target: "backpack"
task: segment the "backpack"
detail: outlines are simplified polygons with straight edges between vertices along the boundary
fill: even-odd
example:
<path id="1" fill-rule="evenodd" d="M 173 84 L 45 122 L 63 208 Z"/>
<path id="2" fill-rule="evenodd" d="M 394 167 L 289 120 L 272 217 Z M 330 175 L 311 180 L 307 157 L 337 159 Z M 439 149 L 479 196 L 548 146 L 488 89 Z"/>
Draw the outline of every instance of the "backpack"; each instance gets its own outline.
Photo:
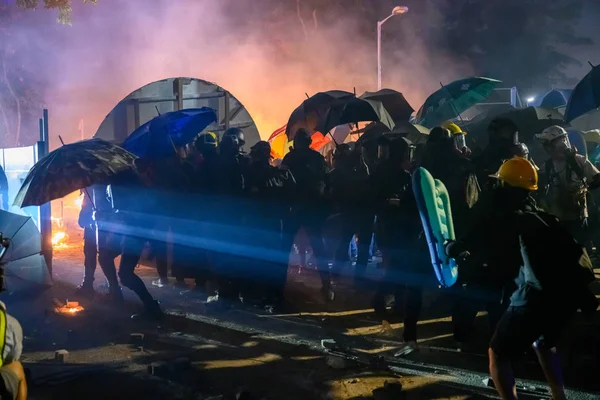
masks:
<path id="1" fill-rule="evenodd" d="M 566 293 L 567 298 L 574 300 L 574 304 L 583 311 L 595 311 L 598 305 L 597 299 L 587 286 L 595 280 L 592 262 L 587 252 L 560 223 L 556 216 L 540 211 L 533 212 L 522 212 L 523 220 L 522 230 L 535 235 L 529 247 L 543 256 L 536 258 L 542 267 L 535 272 L 542 285 L 557 288 Z M 558 266 L 559 271 L 551 271 L 550 266 Z"/>

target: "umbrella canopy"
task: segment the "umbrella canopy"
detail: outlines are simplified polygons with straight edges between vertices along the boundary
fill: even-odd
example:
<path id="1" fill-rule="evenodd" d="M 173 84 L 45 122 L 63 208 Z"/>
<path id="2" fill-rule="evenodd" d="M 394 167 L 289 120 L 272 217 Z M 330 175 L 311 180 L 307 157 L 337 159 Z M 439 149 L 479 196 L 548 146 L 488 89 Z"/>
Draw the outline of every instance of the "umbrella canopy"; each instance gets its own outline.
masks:
<path id="1" fill-rule="evenodd" d="M 53 151 L 36 163 L 29 172 L 14 200 L 14 205 L 20 207 L 41 205 L 64 196 L 77 190 L 97 184 L 107 184 L 110 178 L 115 175 L 133 168 L 135 156 L 122 148 L 100 139 L 90 139 L 63 146 Z"/>
<path id="2" fill-rule="evenodd" d="M 600 66 L 594 66 L 590 72 L 577 84 L 570 97 L 565 112 L 565 121 L 568 123 L 577 118 L 589 112 L 596 110 L 600 107 Z"/>
<path id="3" fill-rule="evenodd" d="M 414 110 L 404 97 L 402 93 L 391 89 L 382 89 L 376 92 L 366 92 L 359 97 L 362 99 L 380 101 L 383 105 L 391 117 L 393 121 L 408 121 Z"/>
<path id="4" fill-rule="evenodd" d="M 122 147 L 141 158 L 162 158 L 171 156 L 175 154 L 175 147 L 182 147 L 192 142 L 198 134 L 211 124 L 217 121 L 217 116 L 215 110 L 206 107 L 195 109 L 188 109 L 166 113 L 156 117 L 138 128 L 128 136 L 122 145 Z"/>
<path id="5" fill-rule="evenodd" d="M 416 115 L 416 122 L 428 128 L 432 128 L 448 120 L 456 118 L 461 113 L 478 103 L 487 99 L 495 88 L 502 81 L 481 77 L 472 77 L 455 81 L 443 87 L 429 96 Z"/>
<path id="6" fill-rule="evenodd" d="M 37 227 L 31 217 L 16 214 L 0 210 L 0 231 L 3 237 L 9 239 L 9 246 L 1 262 L 4 273 L 5 287 L 10 291 L 22 290 L 41 285 L 49 285 L 51 281 L 48 269 L 43 256 L 41 254 L 41 236 Z"/>
<path id="7" fill-rule="evenodd" d="M 547 108 L 556 108 L 561 107 L 566 105 L 573 91 L 569 89 L 553 89 L 534 101 L 533 106 Z"/>
<path id="8" fill-rule="evenodd" d="M 428 128 L 418 125 L 412 124 L 408 122 L 397 122 L 393 130 L 390 130 L 386 125 L 379 123 L 373 123 L 364 128 L 362 135 L 357 139 L 356 143 L 362 146 L 376 145 L 378 139 L 384 135 L 394 135 L 401 136 L 406 138 L 416 145 L 426 143 L 429 132 Z"/>
<path id="9" fill-rule="evenodd" d="M 328 132 L 339 125 L 362 122 L 371 121 L 380 122 L 385 125 L 390 129 L 394 128 L 394 123 L 392 119 L 381 102 L 372 100 L 366 100 L 357 98 L 356 97 L 339 104 L 331 106 L 319 121 L 316 128 L 320 132 Z"/>
<path id="10" fill-rule="evenodd" d="M 332 91 L 320 92 L 309 98 L 293 111 L 287 123 L 285 133 L 290 141 L 292 141 L 297 130 L 301 128 L 305 129 L 310 133 L 318 132 L 317 125 L 319 121 L 330 107 L 336 104 L 342 103 L 347 100 L 355 98 L 354 93 L 337 90 L 330 90 Z"/>
<path id="11" fill-rule="evenodd" d="M 519 131 L 519 137 L 520 141 L 525 143 L 532 139 L 534 134 L 540 133 L 545 129 L 553 125 L 563 125 L 562 117 L 560 113 L 556 110 L 537 107 L 528 107 L 526 108 L 518 109 L 497 116 L 512 120 L 516 124 Z"/>

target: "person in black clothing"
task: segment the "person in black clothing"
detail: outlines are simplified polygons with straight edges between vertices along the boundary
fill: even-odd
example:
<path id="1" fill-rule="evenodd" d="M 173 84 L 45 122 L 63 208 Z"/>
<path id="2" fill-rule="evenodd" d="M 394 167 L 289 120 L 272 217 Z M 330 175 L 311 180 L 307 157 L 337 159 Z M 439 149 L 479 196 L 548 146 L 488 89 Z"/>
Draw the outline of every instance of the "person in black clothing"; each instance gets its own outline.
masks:
<path id="1" fill-rule="evenodd" d="M 242 251 L 245 237 L 242 226 L 244 216 L 243 201 L 245 190 L 244 172 L 247 168 L 249 161 L 248 157 L 242 154 L 241 150 L 245 142 L 243 132 L 238 128 L 229 128 L 223 134 L 219 148 L 219 156 L 215 173 L 217 178 L 217 195 L 215 199 L 215 217 L 212 221 L 212 239 L 214 243 L 213 249 L 215 253 L 216 272 L 219 288 L 219 300 L 239 301 L 240 297 L 240 289 L 242 285 L 243 265 Z"/>
<path id="2" fill-rule="evenodd" d="M 246 277 L 253 287 L 258 289 L 269 310 L 283 305 L 289 253 L 282 253 L 282 219 L 289 213 L 290 205 L 296 193 L 296 183 L 291 172 L 274 167 L 270 165 L 271 155 L 271 148 L 269 143 L 265 141 L 260 141 L 252 147 L 250 154 L 251 162 L 245 174 L 246 178 L 247 213 L 246 224 L 248 229 L 246 242 L 248 249 L 250 262 L 247 266 Z"/>
<path id="3" fill-rule="evenodd" d="M 122 246 L 122 236 L 111 229 L 112 224 L 116 216 L 107 192 L 107 187 L 102 185 L 96 185 L 92 187 L 92 196 L 94 200 L 95 209 L 93 215 L 96 242 L 97 260 L 104 274 L 109 285 L 109 294 L 115 303 L 123 303 L 123 294 L 117 278 L 117 272 L 115 262 L 116 257 L 121 254 Z"/>
<path id="4" fill-rule="evenodd" d="M 515 156 L 525 156 L 528 151 L 526 146 L 519 142 L 518 129 L 517 125 L 511 120 L 503 117 L 499 117 L 492 120 L 488 127 L 488 131 L 489 143 L 483 152 L 473 159 L 476 170 L 478 180 L 484 191 L 490 189 L 494 184 L 493 180 L 490 180 L 489 176 L 495 173 L 503 162 Z"/>
<path id="5" fill-rule="evenodd" d="M 297 183 L 297 195 L 290 213 L 284 221 L 284 249 L 288 254 L 293 244 L 294 238 L 300 228 L 303 228 L 307 235 L 311 245 L 318 270 L 321 276 L 322 294 L 326 301 L 331 300 L 334 296 L 331 286 L 325 248 L 322 235 L 323 227 L 328 211 L 324 204 L 324 198 L 327 175 L 327 167 L 325 159 L 321 154 L 310 148 L 312 141 L 311 136 L 305 129 L 298 129 L 295 134 L 293 148 L 284 158 L 282 162 L 282 168 L 290 170 Z"/>
<path id="6" fill-rule="evenodd" d="M 119 268 L 118 275 L 122 284 L 136 293 L 146 308 L 143 315 L 152 318 L 161 318 L 163 314 L 158 303 L 148 291 L 143 281 L 134 273 L 146 241 L 154 239 L 151 234 L 156 225 L 152 217 L 156 211 L 156 192 L 152 189 L 155 179 L 155 171 L 151 161 L 142 159 L 136 159 L 136 173 L 124 173 L 113 181 L 108 189 L 112 204 L 118 218 L 114 226 L 114 232 L 123 235 L 122 252 Z"/>
<path id="7" fill-rule="evenodd" d="M 556 218 L 537 209 L 531 193 L 538 189 L 537 169 L 524 158 L 516 157 L 504 162 L 494 177 L 498 182 L 490 195 L 495 206 L 489 208 L 491 218 L 478 221 L 464 238 L 457 242 L 451 242 L 446 245 L 447 255 L 459 259 L 466 259 L 480 267 L 482 275 L 490 275 L 500 283 L 515 280 L 516 287 L 506 293 L 510 298 L 509 305 L 496 326 L 489 348 L 490 372 L 500 396 L 504 399 L 516 399 L 515 382 L 510 363 L 526 352 L 529 346 L 533 345 L 552 392 L 553 399 L 565 399 L 564 389 L 554 347 L 561 332 L 578 308 L 582 308 L 584 297 L 578 293 L 590 293 L 586 285 L 590 282 L 580 279 L 582 269 L 580 261 L 585 254 L 583 250 L 560 224 Z M 590 307 L 595 310 L 597 301 Z M 461 264 L 459 273 L 463 272 Z"/>
<path id="8" fill-rule="evenodd" d="M 104 198 L 106 196 L 105 186 L 96 185 L 82 191 L 84 196 L 78 222 L 80 226 L 84 229 L 84 276 L 82 284 L 77 289 L 77 294 L 90 297 L 93 297 L 94 293 L 93 282 L 97 264 L 99 264 L 106 278 L 109 288 L 109 293 L 112 298 L 118 302 L 122 301 L 122 293 L 118 282 L 116 270 L 114 263 L 110 264 L 98 259 L 98 248 L 96 216 L 97 212 L 96 199 L 99 195 L 95 194 L 104 192 Z M 105 204 L 101 203 L 101 207 Z"/>
<path id="9" fill-rule="evenodd" d="M 212 228 L 215 219 L 216 207 L 215 199 L 219 185 L 218 178 L 219 159 L 217 137 L 213 132 L 201 133 L 194 142 L 195 155 L 190 161 L 189 180 L 191 192 L 187 198 L 192 199 L 186 202 L 192 206 L 185 208 L 190 218 L 179 222 L 179 233 L 186 239 L 200 238 L 192 243 L 179 246 L 179 250 L 176 254 L 176 263 L 179 267 L 175 272 L 177 281 L 182 282 L 185 277 L 192 276 L 195 280 L 195 289 L 200 290 L 204 289 L 211 276 L 214 255 L 207 244 L 213 236 Z"/>
<path id="10" fill-rule="evenodd" d="M 339 222 L 334 259 L 334 273 L 339 273 L 339 268 L 348 261 L 348 244 L 356 234 L 358 238 L 357 255 L 355 275 L 356 285 L 360 286 L 361 281 L 364 277 L 369 257 L 369 250 L 372 236 L 375 213 L 372 207 L 372 203 L 368 200 L 371 195 L 369 191 L 369 170 L 359 154 L 355 153 L 348 144 L 342 144 L 337 146 L 333 155 L 333 168 L 328 175 L 328 194 Z"/>
<path id="11" fill-rule="evenodd" d="M 83 247 L 84 259 L 84 273 L 83 282 L 77 287 L 77 294 L 85 296 L 94 296 L 94 290 L 93 285 L 95 272 L 97 265 L 97 255 L 96 234 L 93 217 L 94 206 L 88 190 L 84 191 L 82 189 L 83 199 L 78 221 L 79 226 L 84 230 L 83 239 L 84 243 Z"/>
<path id="12" fill-rule="evenodd" d="M 373 193 L 376 200 L 378 244 L 382 253 L 385 275 L 378 288 L 373 303 L 376 313 L 385 319 L 386 310 L 385 298 L 386 294 L 394 294 L 396 301 L 395 311 L 399 311 L 404 298 L 404 345 L 397 355 L 406 355 L 416 350 L 417 326 L 422 304 L 422 291 L 426 281 L 423 265 L 428 264 L 426 243 L 420 236 L 421 228 L 419 215 L 411 184 L 412 154 L 414 147 L 407 139 L 401 137 L 393 139 L 383 136 L 380 140 L 380 161 L 373 177 Z"/>

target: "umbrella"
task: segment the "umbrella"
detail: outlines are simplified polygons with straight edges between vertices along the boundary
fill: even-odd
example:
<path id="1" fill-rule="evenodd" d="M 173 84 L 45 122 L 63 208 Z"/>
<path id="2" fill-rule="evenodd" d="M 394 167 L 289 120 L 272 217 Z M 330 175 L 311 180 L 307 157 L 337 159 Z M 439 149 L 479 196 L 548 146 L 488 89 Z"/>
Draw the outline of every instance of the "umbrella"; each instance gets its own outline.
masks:
<path id="1" fill-rule="evenodd" d="M 570 97 L 565 112 L 565 121 L 568 123 L 577 118 L 589 112 L 596 110 L 600 107 L 600 66 L 593 66 L 591 71 L 577 84 Z"/>
<path id="2" fill-rule="evenodd" d="M 381 122 L 391 129 L 394 127 L 394 122 L 380 101 L 368 100 L 353 98 L 342 103 L 331 106 L 318 122 L 317 129 L 320 132 L 329 132 L 335 127 L 339 125 L 369 121 Z"/>
<path id="3" fill-rule="evenodd" d="M 414 110 L 404 97 L 402 93 L 391 89 L 382 89 L 376 92 L 366 92 L 359 97 L 362 99 L 380 101 L 394 121 L 408 121 Z"/>
<path id="4" fill-rule="evenodd" d="M 166 113 L 158 116 L 139 127 L 127 137 L 122 145 L 122 147 L 139 157 L 144 158 L 156 158 L 169 157 L 175 153 L 175 147 L 182 147 L 192 142 L 198 134 L 211 124 L 217 121 L 217 117 L 216 113 L 213 109 L 206 107 L 195 109 L 188 109 Z"/>
<path id="5" fill-rule="evenodd" d="M 421 125 L 431 128 L 444 122 L 456 118 L 461 113 L 476 104 L 487 99 L 491 94 L 494 89 L 502 81 L 481 77 L 473 77 L 455 81 L 443 87 L 429 96 L 416 115 L 416 122 Z"/>
<path id="6" fill-rule="evenodd" d="M 101 139 L 90 139 L 71 144 L 67 144 L 53 151 L 36 163 L 29 172 L 14 200 L 14 205 L 20 207 L 36 205 L 41 205 L 64 196 L 77 190 L 97 184 L 106 184 L 111 177 L 124 171 L 131 170 L 134 164 L 135 156 L 122 148 Z"/>
<path id="7" fill-rule="evenodd" d="M 498 117 L 506 118 L 512 120 L 517 126 L 519 133 L 519 140 L 525 143 L 532 139 L 534 134 L 540 133 L 549 126 L 556 125 L 563 125 L 562 116 L 557 110 L 535 107 L 528 107 L 526 108 L 518 109 L 499 115 Z"/>
<path id="8" fill-rule="evenodd" d="M 569 89 L 553 89 L 534 101 L 533 106 L 541 107 L 546 108 L 556 108 L 561 107 L 566 105 L 573 91 Z"/>
<path id="9" fill-rule="evenodd" d="M 51 281 L 48 269 L 43 256 L 41 254 L 41 236 L 37 227 L 31 217 L 0 210 L 0 230 L 4 239 L 9 239 L 9 246 L 2 260 L 1 264 L 4 271 L 4 283 L 7 289 L 11 291 L 21 290 L 40 285 L 49 285 Z"/>
<path id="10" fill-rule="evenodd" d="M 429 129 L 419 125 L 412 124 L 408 122 L 397 122 L 392 131 L 386 126 L 380 123 L 373 123 L 364 128 L 362 135 L 358 138 L 357 143 L 363 146 L 376 143 L 379 138 L 384 135 L 393 135 L 405 137 L 411 141 L 414 145 L 426 143 L 427 137 L 429 133 Z"/>
<path id="11" fill-rule="evenodd" d="M 285 132 L 288 137 L 288 140 L 292 141 L 297 130 L 301 128 L 306 129 L 309 133 L 313 133 L 317 131 L 316 127 L 320 119 L 332 105 L 340 103 L 355 98 L 354 94 L 349 92 L 337 90 L 330 90 L 332 91 L 320 92 L 309 98 L 293 111 L 288 121 Z"/>

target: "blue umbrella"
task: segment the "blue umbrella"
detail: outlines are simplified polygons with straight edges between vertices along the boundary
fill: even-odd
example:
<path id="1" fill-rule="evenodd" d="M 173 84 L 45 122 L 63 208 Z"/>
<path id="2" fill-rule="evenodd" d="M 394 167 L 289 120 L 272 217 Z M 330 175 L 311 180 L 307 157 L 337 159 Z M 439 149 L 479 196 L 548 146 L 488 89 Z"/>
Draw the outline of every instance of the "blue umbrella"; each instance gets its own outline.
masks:
<path id="1" fill-rule="evenodd" d="M 140 158 L 159 158 L 168 157 L 174 154 L 174 147 L 180 147 L 191 143 L 198 134 L 211 124 L 217 121 L 217 116 L 215 110 L 206 107 L 195 109 L 188 109 L 171 112 L 158 116 L 141 126 L 129 135 L 122 145 L 122 147 Z"/>
<path id="2" fill-rule="evenodd" d="M 536 107 L 540 107 L 550 109 L 561 107 L 565 106 L 572 94 L 573 90 L 567 89 L 553 89 L 534 101 L 531 105 Z"/>
<path id="3" fill-rule="evenodd" d="M 577 84 L 570 97 L 566 108 L 564 117 L 566 122 L 568 123 L 579 117 L 600 107 L 600 66 L 592 66 L 592 70 Z"/>
<path id="4" fill-rule="evenodd" d="M 432 128 L 454 118 L 459 117 L 460 114 L 476 104 L 487 99 L 495 88 L 502 81 L 481 77 L 471 77 L 451 82 L 429 96 L 416 115 L 417 124 L 422 125 L 428 128 Z"/>

